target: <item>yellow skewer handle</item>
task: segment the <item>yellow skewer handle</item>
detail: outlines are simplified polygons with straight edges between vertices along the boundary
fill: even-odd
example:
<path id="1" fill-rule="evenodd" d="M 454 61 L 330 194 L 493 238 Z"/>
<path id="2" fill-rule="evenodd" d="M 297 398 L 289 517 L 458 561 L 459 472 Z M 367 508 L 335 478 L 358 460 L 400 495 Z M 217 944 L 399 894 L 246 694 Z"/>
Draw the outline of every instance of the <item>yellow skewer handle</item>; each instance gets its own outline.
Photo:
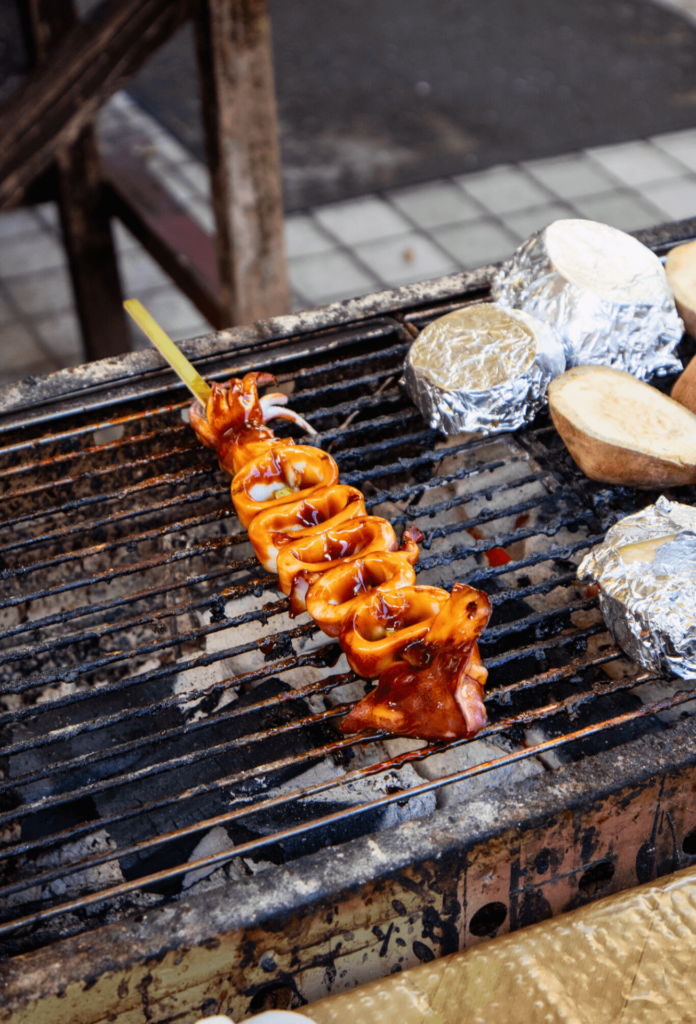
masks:
<path id="1" fill-rule="evenodd" d="M 211 388 L 146 309 L 139 300 L 131 299 L 124 302 L 124 307 L 128 313 L 134 320 L 186 385 L 194 396 L 205 409 Z"/>

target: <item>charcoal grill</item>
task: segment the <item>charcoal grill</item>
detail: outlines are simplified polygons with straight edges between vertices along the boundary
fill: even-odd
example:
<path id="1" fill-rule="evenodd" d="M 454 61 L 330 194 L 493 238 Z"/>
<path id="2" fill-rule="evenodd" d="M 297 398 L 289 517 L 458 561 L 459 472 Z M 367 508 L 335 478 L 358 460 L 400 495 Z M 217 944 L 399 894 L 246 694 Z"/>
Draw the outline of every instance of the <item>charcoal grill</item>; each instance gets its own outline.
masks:
<path id="1" fill-rule="evenodd" d="M 488 591 L 495 611 L 480 648 L 490 672 L 487 701 L 490 723 L 475 741 L 430 745 L 373 734 L 346 738 L 336 729 L 342 715 L 370 687 L 350 673 L 338 647 L 304 617 L 292 621 L 272 578 L 260 567 L 230 505 L 228 482 L 182 418 L 190 399 L 154 353 L 140 353 L 8 387 L 0 397 L 2 519 L 0 613 L 0 934 L 3 1019 L 18 1021 L 189 1021 L 221 1011 L 237 1019 L 271 1006 L 292 1007 L 516 928 L 693 862 L 696 852 L 693 690 L 654 676 L 625 659 L 606 633 L 593 591 L 576 583 L 576 563 L 616 519 L 655 499 L 655 495 L 592 484 L 577 471 L 545 415 L 512 436 L 444 438 L 427 428 L 400 388 L 400 365 L 413 336 L 430 319 L 488 295 L 491 267 L 207 337 L 183 347 L 210 380 L 269 368 L 339 463 L 342 481 L 363 489 L 369 510 L 424 533 L 418 580 L 449 588 L 460 579 Z M 682 222 L 643 235 L 658 252 L 696 234 L 696 222 Z"/>

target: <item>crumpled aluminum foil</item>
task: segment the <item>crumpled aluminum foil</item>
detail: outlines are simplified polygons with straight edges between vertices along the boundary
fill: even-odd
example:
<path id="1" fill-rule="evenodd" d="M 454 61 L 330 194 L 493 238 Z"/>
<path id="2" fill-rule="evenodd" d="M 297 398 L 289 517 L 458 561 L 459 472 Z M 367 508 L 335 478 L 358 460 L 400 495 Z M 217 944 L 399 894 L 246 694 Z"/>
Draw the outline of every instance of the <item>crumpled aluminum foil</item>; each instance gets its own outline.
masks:
<path id="1" fill-rule="evenodd" d="M 428 325 L 413 343 L 405 360 L 404 380 L 410 396 L 430 426 L 447 434 L 470 432 L 490 433 L 513 430 L 532 420 L 543 401 L 550 380 L 565 369 L 565 360 L 561 341 L 552 328 L 523 311 L 502 309 L 494 303 L 476 303 L 446 315 Z"/>
<path id="2" fill-rule="evenodd" d="M 570 219 L 556 221 L 530 238 L 498 272 L 492 288 L 493 299 L 508 308 L 522 309 L 555 327 L 562 339 L 568 368 L 578 365 L 599 364 L 624 370 L 643 380 L 683 368 L 673 352 L 684 331 L 664 269 L 658 257 L 635 238 L 607 225 L 591 221 Z"/>
<path id="3" fill-rule="evenodd" d="M 604 541 L 584 558 L 577 571 L 580 580 L 598 582 L 600 589 L 600 607 L 608 628 L 614 639 L 630 657 L 652 670 L 692 680 L 696 678 L 696 509 L 667 499 L 663 496 L 653 505 L 625 518 L 609 529 Z M 674 537 L 657 547 L 652 562 L 640 560 L 627 565 L 620 551 L 624 546 Z"/>

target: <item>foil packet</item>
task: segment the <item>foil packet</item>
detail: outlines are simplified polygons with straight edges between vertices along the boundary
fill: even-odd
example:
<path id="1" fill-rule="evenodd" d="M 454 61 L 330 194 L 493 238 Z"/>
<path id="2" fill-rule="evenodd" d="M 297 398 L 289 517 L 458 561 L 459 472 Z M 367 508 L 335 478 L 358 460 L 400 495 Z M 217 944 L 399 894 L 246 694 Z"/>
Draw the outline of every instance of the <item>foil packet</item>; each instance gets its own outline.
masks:
<path id="1" fill-rule="evenodd" d="M 566 368 L 563 346 L 554 329 L 524 311 L 503 309 L 495 303 L 476 303 L 439 318 L 423 329 L 409 350 L 404 367 L 404 382 L 414 403 L 430 426 L 447 434 L 475 432 L 492 433 L 513 430 L 533 419 L 544 400 L 549 382 Z"/>
<path id="2" fill-rule="evenodd" d="M 663 496 L 653 505 L 625 518 L 609 529 L 604 541 L 584 558 L 578 569 L 578 576 L 582 581 L 598 583 L 600 607 L 607 626 L 616 643 L 634 660 L 654 671 L 691 680 L 696 679 L 696 508 L 671 501 Z"/>
<path id="3" fill-rule="evenodd" d="M 592 221 L 568 219 L 556 221 L 530 238 L 499 271 L 492 286 L 493 299 L 506 308 L 524 310 L 554 327 L 562 338 L 568 368 L 579 365 L 598 364 L 624 370 L 643 380 L 671 372 L 681 372 L 682 364 L 673 352 L 684 331 L 664 269 L 658 257 L 635 238 L 607 225 Z"/>

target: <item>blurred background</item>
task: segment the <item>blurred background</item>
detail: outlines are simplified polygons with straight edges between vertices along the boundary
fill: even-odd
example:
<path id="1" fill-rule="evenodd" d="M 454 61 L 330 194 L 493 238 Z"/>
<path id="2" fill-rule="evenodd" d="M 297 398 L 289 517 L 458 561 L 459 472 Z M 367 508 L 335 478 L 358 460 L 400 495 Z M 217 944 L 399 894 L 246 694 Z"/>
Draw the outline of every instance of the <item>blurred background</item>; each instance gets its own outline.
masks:
<path id="1" fill-rule="evenodd" d="M 296 310 L 505 259 L 527 235 L 558 217 L 583 215 L 630 231 L 696 214 L 696 0 L 338 0 L 270 0 L 289 273 Z M 41 202 L 0 214 L 0 384 L 73 365 L 84 359 L 55 203 Z M 188 24 L 163 46 L 100 113 L 98 125 L 104 146 L 120 134 L 135 142 L 154 177 L 207 235 L 214 233 L 193 34 Z M 210 331 L 208 321 L 120 223 L 115 235 L 123 294 L 140 298 L 177 340 Z M 0 105 L 20 86 L 29 64 L 16 0 L 0 3 Z M 93 0 L 81 0 L 79 15 L 93 14 Z"/>

